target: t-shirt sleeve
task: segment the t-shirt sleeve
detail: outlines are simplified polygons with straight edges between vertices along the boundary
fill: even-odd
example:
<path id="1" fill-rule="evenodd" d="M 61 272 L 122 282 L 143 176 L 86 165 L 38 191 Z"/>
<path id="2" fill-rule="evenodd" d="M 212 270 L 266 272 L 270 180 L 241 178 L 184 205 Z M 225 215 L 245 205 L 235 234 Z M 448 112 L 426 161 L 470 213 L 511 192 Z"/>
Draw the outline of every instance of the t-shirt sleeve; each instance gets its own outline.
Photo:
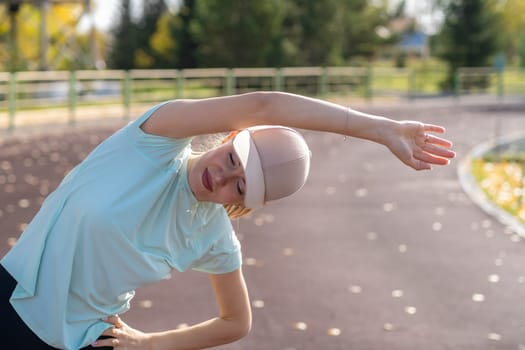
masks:
<path id="1" fill-rule="evenodd" d="M 231 272 L 240 268 L 242 261 L 241 247 L 233 229 L 227 234 L 223 235 L 218 241 L 213 244 L 210 250 L 192 265 L 192 269 L 198 271 L 213 274 L 219 274 Z"/>
<path id="2" fill-rule="evenodd" d="M 170 102 L 166 101 L 155 106 L 150 109 L 137 119 L 126 126 L 128 137 L 135 149 L 150 160 L 159 165 L 164 165 L 174 160 L 174 158 L 183 157 L 185 153 L 190 151 L 191 137 L 179 139 L 150 134 L 141 129 L 142 124 L 160 108 Z"/>

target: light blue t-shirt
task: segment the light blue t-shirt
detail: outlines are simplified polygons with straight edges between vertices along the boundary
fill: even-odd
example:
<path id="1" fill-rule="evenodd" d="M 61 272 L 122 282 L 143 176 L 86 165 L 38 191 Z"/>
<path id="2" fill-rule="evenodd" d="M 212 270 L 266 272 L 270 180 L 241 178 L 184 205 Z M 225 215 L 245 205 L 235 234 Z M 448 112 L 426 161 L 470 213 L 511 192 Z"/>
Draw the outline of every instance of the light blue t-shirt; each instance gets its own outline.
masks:
<path id="1" fill-rule="evenodd" d="M 82 162 L 69 173 L 55 191 L 50 194 L 15 246 L 0 262 L 19 282 L 11 298 L 11 303 L 25 323 L 43 340 L 51 346 L 66 349 L 76 349 L 92 344 L 109 325 L 100 320 L 109 315 L 120 314 L 128 310 L 136 288 L 166 278 L 172 269 L 183 271 L 190 269 L 216 274 L 234 271 L 241 266 L 240 245 L 224 208 L 219 204 L 197 201 L 191 191 L 187 177 L 187 162 L 191 152 L 191 139 L 173 139 L 145 133 L 139 126 L 162 104 L 153 108 L 103 142 Z"/>

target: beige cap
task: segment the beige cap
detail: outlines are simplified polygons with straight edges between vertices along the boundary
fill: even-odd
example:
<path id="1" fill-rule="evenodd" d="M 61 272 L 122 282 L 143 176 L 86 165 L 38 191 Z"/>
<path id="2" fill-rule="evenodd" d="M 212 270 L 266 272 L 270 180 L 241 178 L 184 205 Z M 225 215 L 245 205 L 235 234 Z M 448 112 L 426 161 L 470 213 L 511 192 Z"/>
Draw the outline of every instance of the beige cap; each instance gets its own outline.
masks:
<path id="1" fill-rule="evenodd" d="M 233 138 L 233 146 L 245 171 L 246 187 L 244 204 L 247 208 L 254 209 L 260 208 L 268 201 L 279 199 L 291 195 L 300 189 L 305 183 L 309 173 L 311 153 L 303 137 L 293 129 L 281 126 L 257 126 L 243 130 Z"/>

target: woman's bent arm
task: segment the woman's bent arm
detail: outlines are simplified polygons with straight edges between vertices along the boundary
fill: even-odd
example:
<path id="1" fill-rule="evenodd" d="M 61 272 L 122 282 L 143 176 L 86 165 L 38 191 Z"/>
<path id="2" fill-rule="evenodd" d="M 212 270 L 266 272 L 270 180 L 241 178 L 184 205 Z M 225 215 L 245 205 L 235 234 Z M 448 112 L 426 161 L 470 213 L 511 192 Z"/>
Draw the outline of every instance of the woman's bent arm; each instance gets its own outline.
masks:
<path id="1" fill-rule="evenodd" d="M 202 349 L 232 342 L 245 336 L 251 328 L 251 310 L 246 286 L 241 269 L 229 273 L 217 275 L 210 275 L 210 280 L 214 290 L 219 308 L 220 316 L 186 328 L 150 333 L 143 333 L 128 326 L 115 316 L 108 318 L 110 322 L 115 326 L 102 334 L 116 338 L 97 341 L 93 346 L 116 346 L 131 349 L 171 350 Z"/>

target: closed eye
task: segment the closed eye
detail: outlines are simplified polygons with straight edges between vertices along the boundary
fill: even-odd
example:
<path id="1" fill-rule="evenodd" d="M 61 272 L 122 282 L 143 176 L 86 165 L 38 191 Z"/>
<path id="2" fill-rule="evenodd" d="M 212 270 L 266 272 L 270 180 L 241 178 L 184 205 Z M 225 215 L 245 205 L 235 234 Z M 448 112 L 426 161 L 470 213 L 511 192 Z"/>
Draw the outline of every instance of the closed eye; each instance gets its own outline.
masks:
<path id="1" fill-rule="evenodd" d="M 242 180 L 238 180 L 237 183 L 237 190 L 240 196 L 243 196 L 244 194 L 244 189 L 243 191 L 244 186 L 243 186 L 244 184 Z"/>
<path id="2" fill-rule="evenodd" d="M 245 186 L 244 179 L 239 179 L 236 184 L 236 189 L 238 193 L 240 196 L 244 196 Z M 237 162 L 236 163 L 236 159 L 233 153 L 231 151 L 228 155 L 229 161 L 232 166 L 235 167 L 241 166 L 241 164 Z"/>

